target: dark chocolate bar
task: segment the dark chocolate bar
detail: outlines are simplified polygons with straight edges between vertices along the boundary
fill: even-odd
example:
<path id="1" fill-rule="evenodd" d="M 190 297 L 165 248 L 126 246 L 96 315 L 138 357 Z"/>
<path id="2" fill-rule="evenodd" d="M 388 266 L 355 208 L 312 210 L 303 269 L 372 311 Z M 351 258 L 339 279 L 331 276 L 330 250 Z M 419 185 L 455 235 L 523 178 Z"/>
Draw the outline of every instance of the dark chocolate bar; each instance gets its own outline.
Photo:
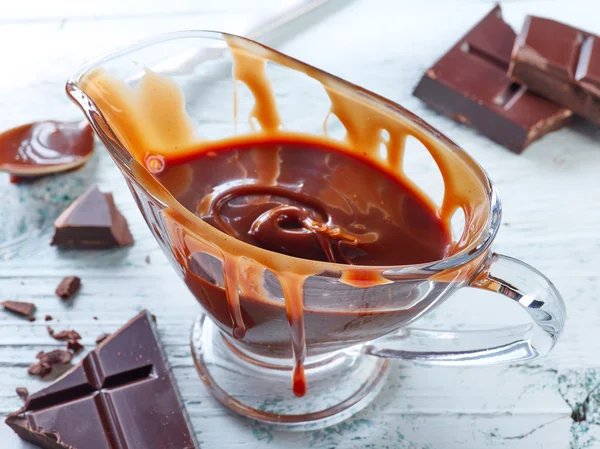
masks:
<path id="1" fill-rule="evenodd" d="M 527 84 L 531 90 L 555 102 L 571 109 L 576 113 L 600 126 L 600 37 L 555 21 L 543 18 L 528 16 L 515 42 L 509 71 L 509 75 Z"/>
<path id="2" fill-rule="evenodd" d="M 55 221 L 55 233 L 52 240 L 51 245 L 67 248 L 109 248 L 119 246 L 129 246 L 133 244 L 133 239 L 130 233 L 126 220 L 116 207 L 112 194 L 100 192 L 98 188 L 94 186 L 72 203 Z"/>
<path id="3" fill-rule="evenodd" d="M 29 396 L 26 400 L 24 408 L 7 418 L 6 423 L 23 439 L 44 448 L 53 449 L 193 449 L 197 446 L 182 403 L 159 342 L 154 322 L 148 312 L 144 311 L 111 336 L 106 339 L 79 364 L 50 386 Z"/>
<path id="4" fill-rule="evenodd" d="M 415 89 L 414 94 L 434 109 L 455 120 L 474 128 L 494 141 L 517 153 L 522 152 L 530 143 L 546 134 L 567 124 L 573 112 L 530 92 L 525 85 L 513 82 L 507 74 L 511 53 L 515 38 L 515 32 L 502 19 L 500 6 L 497 6 L 476 25 L 427 71 Z"/>

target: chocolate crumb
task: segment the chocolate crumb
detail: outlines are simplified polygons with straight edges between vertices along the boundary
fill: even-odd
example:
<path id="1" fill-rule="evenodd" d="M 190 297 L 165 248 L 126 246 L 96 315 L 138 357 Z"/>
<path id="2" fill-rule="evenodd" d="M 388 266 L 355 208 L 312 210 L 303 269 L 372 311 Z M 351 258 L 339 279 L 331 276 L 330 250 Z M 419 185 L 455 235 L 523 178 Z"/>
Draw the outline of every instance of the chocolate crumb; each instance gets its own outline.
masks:
<path id="1" fill-rule="evenodd" d="M 32 322 L 36 321 L 36 318 L 33 316 L 29 316 L 27 317 L 28 321 Z"/>
<path id="2" fill-rule="evenodd" d="M 79 333 L 74 330 L 65 330 L 54 333 L 51 334 L 53 338 L 60 341 L 73 340 L 77 340 L 81 339 L 81 337 Z"/>
<path id="3" fill-rule="evenodd" d="M 157 322 L 157 318 L 155 314 L 151 314 L 152 319 L 155 324 Z"/>
<path id="4" fill-rule="evenodd" d="M 96 316 L 91 317 L 94 319 L 92 320 L 98 320 L 98 317 Z"/>
<path id="5" fill-rule="evenodd" d="M 29 393 L 27 389 L 23 387 L 17 387 L 16 389 L 16 393 L 21 399 L 25 401 L 29 395 Z"/>
<path id="6" fill-rule="evenodd" d="M 53 319 L 54 318 L 50 315 L 46 315 L 45 317 L 45 321 L 52 321 Z"/>
<path id="7" fill-rule="evenodd" d="M 35 312 L 36 308 L 35 304 L 27 302 L 16 301 L 6 300 L 1 303 L 4 309 L 15 314 L 29 318 L 32 317 L 33 313 Z"/>
<path id="8" fill-rule="evenodd" d="M 71 352 L 73 355 L 77 354 L 83 350 L 84 346 L 77 340 L 69 340 L 67 343 L 67 350 Z"/>
<path id="9" fill-rule="evenodd" d="M 151 264 L 151 259 L 149 255 L 148 254 L 145 258 L 146 265 L 147 264 Z"/>
<path id="10" fill-rule="evenodd" d="M 40 362 L 30 365 L 27 371 L 31 375 L 40 376 L 38 377 L 43 378 L 46 376 L 52 371 L 52 367 L 49 363 L 40 361 Z"/>
<path id="11" fill-rule="evenodd" d="M 100 344 L 102 342 L 112 334 L 105 333 L 101 333 L 95 340 L 96 344 Z"/>
<path id="12" fill-rule="evenodd" d="M 62 350 L 56 349 L 58 350 L 53 350 L 47 353 L 43 352 L 37 355 L 41 363 L 46 363 L 50 365 L 61 365 L 70 363 L 72 359 L 72 355 L 69 351 Z"/>
<path id="13" fill-rule="evenodd" d="M 52 327 L 48 326 L 46 326 L 48 334 L 51 336 L 55 335 L 54 334 L 54 329 Z"/>
<path id="14" fill-rule="evenodd" d="M 81 286 L 81 279 L 76 276 L 70 276 L 64 278 L 59 284 L 55 291 L 57 296 L 64 300 L 71 299 L 79 290 Z"/>

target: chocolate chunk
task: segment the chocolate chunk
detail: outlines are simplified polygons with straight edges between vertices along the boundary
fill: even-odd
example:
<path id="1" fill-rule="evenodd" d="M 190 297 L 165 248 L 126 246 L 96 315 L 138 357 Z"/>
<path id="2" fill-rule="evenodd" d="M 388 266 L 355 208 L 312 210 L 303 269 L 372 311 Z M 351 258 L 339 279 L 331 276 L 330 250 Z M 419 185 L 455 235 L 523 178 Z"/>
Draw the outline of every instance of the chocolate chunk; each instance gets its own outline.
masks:
<path id="1" fill-rule="evenodd" d="M 50 315 L 46 315 L 45 317 L 45 321 L 49 321 L 53 320 L 53 317 Z"/>
<path id="2" fill-rule="evenodd" d="M 67 343 L 67 350 L 71 352 L 73 355 L 78 354 L 82 349 L 83 351 L 84 347 L 78 340 L 69 340 Z"/>
<path id="3" fill-rule="evenodd" d="M 95 448 L 162 449 L 193 449 L 197 446 L 179 395 L 158 339 L 156 329 L 148 312 L 144 311 L 92 351 L 83 361 L 62 377 L 46 388 L 29 396 L 23 409 L 9 416 L 6 422 L 21 438 L 44 448 L 55 449 L 71 448 L 75 449 L 90 448 L 92 441 Z M 51 438 L 46 432 L 52 432 Z"/>
<path id="4" fill-rule="evenodd" d="M 600 126 L 600 37 L 555 21 L 543 18 L 527 16 L 522 29 L 516 40 L 512 55 L 509 75 L 527 84 L 530 89 L 550 100 L 569 108 Z"/>
<path id="5" fill-rule="evenodd" d="M 98 188 L 94 186 L 72 203 L 55 221 L 55 234 L 50 244 L 65 248 L 109 248 L 119 246 L 129 246 L 133 244 L 133 239 L 129 231 L 126 220 L 116 207 L 112 194 L 100 192 Z"/>
<path id="6" fill-rule="evenodd" d="M 1 303 L 4 309 L 10 312 L 26 317 L 32 317 L 33 313 L 35 312 L 36 308 L 35 304 L 27 302 L 15 301 L 6 300 Z"/>
<path id="7" fill-rule="evenodd" d="M 474 128 L 492 140 L 517 153 L 521 153 L 530 143 L 548 133 L 564 126 L 568 123 L 572 115 L 571 111 L 532 93 L 525 85 L 513 82 L 506 73 L 509 65 L 512 48 L 515 40 L 515 32 L 502 20 L 500 6 L 496 7 L 462 38 L 424 74 L 413 94 L 435 109 L 455 120 Z"/>
<path id="8" fill-rule="evenodd" d="M 23 400 L 26 400 L 29 395 L 29 393 L 27 389 L 23 387 L 17 387 L 16 390 L 17 395 Z"/>
<path id="9" fill-rule="evenodd" d="M 43 352 L 38 353 L 36 356 L 40 361 L 42 363 L 46 363 L 50 365 L 62 365 L 70 363 L 72 359 L 72 355 L 69 351 L 58 350 L 53 350 L 47 353 Z"/>
<path id="10" fill-rule="evenodd" d="M 77 340 L 81 339 L 81 337 L 79 333 L 74 330 L 65 330 L 51 334 L 53 338 L 60 341 L 73 340 Z"/>
<path id="11" fill-rule="evenodd" d="M 95 340 L 96 344 L 100 344 L 102 342 L 112 334 L 105 333 L 101 333 Z"/>
<path id="12" fill-rule="evenodd" d="M 40 378 L 44 378 L 47 375 L 52 371 L 52 368 L 50 364 L 46 362 L 39 361 L 39 362 L 33 364 L 29 366 L 28 371 L 29 374 L 39 376 Z"/>
<path id="13" fill-rule="evenodd" d="M 76 276 L 70 276 L 64 278 L 59 284 L 55 292 L 57 296 L 64 300 L 71 299 L 79 290 L 81 286 L 81 279 Z"/>

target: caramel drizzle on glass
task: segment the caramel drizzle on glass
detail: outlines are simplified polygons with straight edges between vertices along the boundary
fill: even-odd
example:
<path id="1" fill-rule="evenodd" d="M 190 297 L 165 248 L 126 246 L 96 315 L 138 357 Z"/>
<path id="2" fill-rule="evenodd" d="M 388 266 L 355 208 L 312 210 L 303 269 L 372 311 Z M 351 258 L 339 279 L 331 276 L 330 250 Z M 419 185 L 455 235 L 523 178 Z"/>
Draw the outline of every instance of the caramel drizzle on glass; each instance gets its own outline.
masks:
<path id="1" fill-rule="evenodd" d="M 231 52 L 234 68 L 234 84 L 240 82 L 246 85 L 254 97 L 255 103 L 248 119 L 259 124 L 249 135 L 231 137 L 220 141 L 222 147 L 251 139 L 258 142 L 278 139 L 283 136 L 318 145 L 343 145 L 345 152 L 361 152 L 385 168 L 392 169 L 402 181 L 410 185 L 438 215 L 448 230 L 452 216 L 460 208 L 464 210 L 466 231 L 458 242 L 454 242 L 449 254 L 454 254 L 477 241 L 488 220 L 487 191 L 471 165 L 433 135 L 398 111 L 389 102 L 304 63 L 245 39 L 230 35 L 223 35 Z M 327 271 L 341 272 L 340 281 L 358 288 L 366 288 L 391 282 L 382 273 L 395 267 L 352 266 L 305 260 L 270 252 L 238 240 L 210 226 L 177 202 L 173 196 L 189 187 L 192 176 L 188 166 L 182 165 L 161 184 L 151 175 L 152 169 L 160 170 L 163 158 L 177 158 L 201 153 L 203 145 L 210 152 L 210 143 L 198 136 L 186 111 L 183 94 L 176 82 L 146 69 L 145 74 L 137 87 L 131 87 L 101 67 L 87 73 L 80 82 L 80 87 L 94 102 L 121 143 L 139 164 L 131 164 L 137 180 L 154 196 L 160 198 L 170 206 L 162 211 L 170 238 L 173 254 L 182 267 L 187 266 L 190 255 L 198 251 L 208 254 L 222 261 L 226 293 L 234 338 L 243 339 L 246 331 L 240 308 L 240 294 L 252 296 L 262 301 L 271 301 L 262 286 L 264 271 L 268 268 L 278 279 L 283 291 L 294 360 L 293 391 L 298 397 L 306 393 L 306 382 L 303 365 L 306 354 L 304 319 L 303 289 L 306 278 Z M 331 102 L 329 113 L 324 118 L 324 136 L 304 134 L 284 130 L 273 89 L 266 73 L 267 61 L 301 72 L 319 82 L 324 88 Z M 446 188 L 440 208 L 403 173 L 402 164 L 406 136 L 414 136 L 426 147 L 440 170 Z M 448 282 L 467 279 L 478 271 L 483 259 L 481 255 L 468 264 L 431 275 L 429 279 Z M 262 181 L 267 185 L 275 185 L 279 172 L 279 156 L 275 153 L 260 160 Z M 342 142 L 328 136 L 326 122 L 333 113 L 346 128 L 346 139 Z M 382 142 L 388 149 L 384 158 L 378 153 Z M 234 115 L 237 120 L 237 93 L 234 87 Z M 388 132 L 389 138 L 382 140 L 383 130 Z M 211 201 L 202 201 L 201 208 L 209 205 Z"/>

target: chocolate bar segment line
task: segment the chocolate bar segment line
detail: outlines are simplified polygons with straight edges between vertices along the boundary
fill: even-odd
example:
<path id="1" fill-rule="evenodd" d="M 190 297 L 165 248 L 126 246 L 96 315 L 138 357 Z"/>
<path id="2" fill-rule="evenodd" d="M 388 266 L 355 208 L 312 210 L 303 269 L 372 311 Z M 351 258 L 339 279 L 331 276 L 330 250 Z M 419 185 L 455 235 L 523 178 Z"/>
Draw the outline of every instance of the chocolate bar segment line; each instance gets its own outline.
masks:
<path id="1" fill-rule="evenodd" d="M 64 448 L 84 449 L 192 449 L 197 447 L 193 433 L 160 344 L 155 326 L 150 314 L 145 310 L 115 333 L 108 337 L 79 364 L 52 384 L 28 397 L 23 409 L 9 416 L 5 422 L 22 438 L 48 449 Z"/>
<path id="2" fill-rule="evenodd" d="M 515 79 L 527 84 L 531 90 L 555 102 L 571 109 L 576 113 L 595 123 L 600 125 L 600 37 L 556 21 L 540 17 L 528 16 L 515 42 L 508 74 Z"/>
<path id="3" fill-rule="evenodd" d="M 549 132 L 565 125 L 572 115 L 570 111 L 530 92 L 525 84 L 511 80 L 507 73 L 516 34 L 502 19 L 500 6 L 496 6 L 426 72 L 415 89 L 414 94 L 434 109 L 455 120 L 474 128 L 489 138 L 515 152 L 519 153 L 533 141 Z"/>

